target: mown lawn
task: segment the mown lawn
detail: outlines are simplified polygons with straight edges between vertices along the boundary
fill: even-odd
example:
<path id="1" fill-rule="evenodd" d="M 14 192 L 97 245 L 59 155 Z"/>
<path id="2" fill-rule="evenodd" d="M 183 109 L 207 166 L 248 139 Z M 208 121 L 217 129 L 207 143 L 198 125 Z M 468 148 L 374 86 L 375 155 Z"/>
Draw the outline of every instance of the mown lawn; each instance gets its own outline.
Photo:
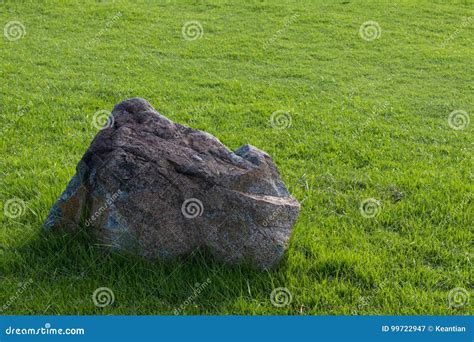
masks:
<path id="1" fill-rule="evenodd" d="M 473 314 L 473 146 L 474 49 L 474 1 L 392 1 L 368 3 L 364 1 L 195 1 L 126 2 L 100 1 L 66 5 L 58 1 L 3 1 L 0 5 L 0 21 L 4 35 L 0 37 L 0 107 L 1 111 L 0 178 L 0 310 L 5 314 L 174 314 L 312 314 Z M 75 172 L 75 166 L 99 129 L 93 125 L 94 114 L 130 97 L 143 97 L 169 119 L 212 133 L 233 150 L 248 142 L 270 153 L 289 189 L 303 206 L 284 261 L 277 269 L 262 273 L 243 267 L 228 267 L 203 252 L 169 263 L 151 262 L 125 255 L 107 254 L 86 235 L 46 235 L 41 228 L 48 211 Z M 92 295 L 98 287 L 109 287 L 116 297 L 112 305 L 95 307 Z M 270 293 L 281 286 L 292 294 L 292 301 L 282 308 L 272 305 Z M 183 24 L 197 20 L 198 37 L 182 35 Z M 371 20 L 377 38 L 359 33 L 362 24 Z M 291 119 L 291 125 L 269 120 L 275 110 Z M 365 212 L 359 208 L 369 198 L 376 212 Z M 11 21 L 21 22 L 17 32 L 4 29 Z M 195 283 L 204 284 L 199 294 Z"/>

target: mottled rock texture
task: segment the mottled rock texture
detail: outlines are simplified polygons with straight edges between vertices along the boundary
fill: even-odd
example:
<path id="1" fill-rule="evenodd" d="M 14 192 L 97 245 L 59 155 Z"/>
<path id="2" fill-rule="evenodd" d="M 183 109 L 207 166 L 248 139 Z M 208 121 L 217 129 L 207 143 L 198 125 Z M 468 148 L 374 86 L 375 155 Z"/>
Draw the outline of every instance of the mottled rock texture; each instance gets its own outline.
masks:
<path id="1" fill-rule="evenodd" d="M 136 253 L 148 258 L 171 258 L 188 254 L 200 247 L 209 249 L 217 258 L 229 263 L 249 263 L 260 269 L 268 269 L 277 263 L 282 257 L 301 206 L 287 191 L 270 156 L 264 152 L 250 145 L 245 145 L 232 153 L 212 135 L 173 122 L 160 114 L 144 99 L 135 98 L 124 101 L 115 107 L 107 125 L 97 135 L 77 166 L 77 172 L 52 208 L 45 223 L 47 230 L 66 229 L 75 230 L 85 226 L 93 232 L 102 244 Z"/>

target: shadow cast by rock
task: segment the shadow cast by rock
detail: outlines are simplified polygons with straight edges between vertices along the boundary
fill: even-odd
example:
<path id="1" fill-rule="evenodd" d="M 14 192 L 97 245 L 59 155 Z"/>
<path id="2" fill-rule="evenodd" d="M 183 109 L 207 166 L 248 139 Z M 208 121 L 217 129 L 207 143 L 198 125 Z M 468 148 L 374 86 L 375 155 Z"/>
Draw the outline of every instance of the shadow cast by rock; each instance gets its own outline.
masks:
<path id="1" fill-rule="evenodd" d="M 160 259 L 151 261 L 135 255 L 121 251 L 113 251 L 98 244 L 93 236 L 85 229 L 81 229 L 75 234 L 61 234 L 46 232 L 40 233 L 27 244 L 20 247 L 4 249 L 5 258 L 2 267 L 3 275 L 33 279 L 32 291 L 43 294 L 44 298 L 37 298 L 30 308 L 26 302 L 27 313 L 62 314 L 183 314 L 212 313 L 232 305 L 242 294 L 251 297 L 253 293 L 266 295 L 272 291 L 272 283 L 282 279 L 286 265 L 285 260 L 276 270 L 261 272 L 248 265 L 231 266 L 218 260 L 205 250 L 197 249 L 187 257 L 180 257 L 166 260 Z M 93 292 L 100 287 L 108 287 L 114 294 L 114 303 L 105 308 L 96 307 L 91 299 Z M 19 313 L 12 307 L 11 314 Z"/>

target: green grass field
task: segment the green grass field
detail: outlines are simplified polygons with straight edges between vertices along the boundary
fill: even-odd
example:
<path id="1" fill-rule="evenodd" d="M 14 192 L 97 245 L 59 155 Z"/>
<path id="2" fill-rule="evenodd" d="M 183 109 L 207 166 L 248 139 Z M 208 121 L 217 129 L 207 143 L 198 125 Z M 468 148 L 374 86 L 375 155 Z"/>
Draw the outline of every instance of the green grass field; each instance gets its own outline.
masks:
<path id="1" fill-rule="evenodd" d="M 0 309 L 2 314 L 171 314 L 282 314 L 298 315 L 341 314 L 473 314 L 473 182 L 473 99 L 474 51 L 473 47 L 474 1 L 391 1 L 368 4 L 364 1 L 233 1 L 186 1 L 137 2 L 90 1 L 66 6 L 60 1 L 3 1 L 0 5 L 0 20 L 4 33 L 0 40 L 1 111 L 0 210 Z M 94 114 L 131 97 L 145 97 L 160 113 L 180 123 L 212 133 L 232 150 L 247 142 L 270 153 L 291 193 L 303 204 L 284 261 L 274 270 L 262 273 L 243 267 L 227 267 L 200 250 L 190 257 L 169 263 L 151 262 L 125 255 L 106 253 L 83 232 L 76 236 L 44 233 L 41 228 L 48 211 L 68 182 L 98 129 L 93 124 Z M 103 308 L 93 305 L 92 294 L 98 287 L 108 287 L 114 292 L 115 302 Z M 277 287 L 287 288 L 293 300 L 282 308 L 272 305 L 270 294 Z M 278 127 L 270 119 L 274 111 L 285 111 L 292 124 Z M 182 35 L 183 24 L 196 20 L 203 29 L 195 36 Z M 376 40 L 358 31 L 367 20 L 377 22 Z M 377 207 L 371 218 L 359 207 L 370 198 Z M 6 25 L 18 20 L 17 33 Z M 195 283 L 207 283 L 197 295 Z"/>

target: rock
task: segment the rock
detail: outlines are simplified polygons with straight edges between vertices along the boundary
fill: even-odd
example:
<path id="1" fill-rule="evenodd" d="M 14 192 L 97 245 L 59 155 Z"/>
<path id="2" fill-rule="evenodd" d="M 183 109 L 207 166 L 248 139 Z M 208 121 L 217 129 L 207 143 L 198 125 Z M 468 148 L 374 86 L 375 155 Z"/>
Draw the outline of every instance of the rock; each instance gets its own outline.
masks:
<path id="1" fill-rule="evenodd" d="M 250 145 L 244 145 L 233 153 L 210 134 L 175 123 L 160 114 L 144 99 L 136 98 L 124 101 L 115 107 L 106 125 L 97 135 L 77 166 L 77 172 L 51 209 L 44 226 L 50 230 L 64 229 L 75 230 L 85 226 L 105 245 L 139 254 L 149 258 L 171 258 L 189 254 L 199 247 L 208 249 L 219 259 L 232 264 L 244 262 L 249 263 L 261 269 L 267 269 L 274 265 L 282 258 L 301 206 L 288 192 L 270 156 L 264 152 Z"/>

